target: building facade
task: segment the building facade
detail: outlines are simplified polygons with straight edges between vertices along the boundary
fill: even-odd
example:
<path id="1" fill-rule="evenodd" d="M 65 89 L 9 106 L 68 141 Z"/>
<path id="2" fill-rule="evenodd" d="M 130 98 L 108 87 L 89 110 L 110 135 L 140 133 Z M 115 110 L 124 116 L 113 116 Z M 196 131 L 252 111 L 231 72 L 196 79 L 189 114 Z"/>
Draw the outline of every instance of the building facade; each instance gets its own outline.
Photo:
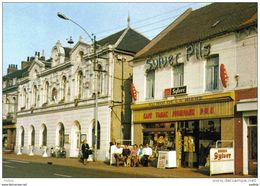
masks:
<path id="1" fill-rule="evenodd" d="M 7 70 L 7 75 L 3 76 L 3 80 L 2 103 L 2 119 L 3 127 L 2 125 L 3 130 L 2 132 L 3 136 L 2 137 L 3 149 L 7 151 L 13 151 L 15 146 L 16 130 L 17 107 L 18 101 L 18 87 L 21 78 L 27 75 L 27 69 L 29 68 L 30 62 L 22 62 L 22 69 L 18 70 L 17 65 L 11 64 L 9 66 Z"/>
<path id="2" fill-rule="evenodd" d="M 93 45 L 86 44 L 82 38 L 77 42 L 73 48 L 65 47 L 58 41 L 52 49 L 50 59 L 46 60 L 37 52 L 33 61 L 28 70 L 28 76 L 21 79 L 18 89 L 17 135 L 16 136 L 16 151 L 32 155 L 34 154 L 41 155 L 46 151 L 50 156 L 50 151 L 64 149 L 67 157 L 78 157 L 81 146 L 81 142 L 86 138 L 91 148 L 97 147 L 95 154 L 98 160 L 108 160 L 109 156 L 109 143 L 114 139 L 121 142 L 130 141 L 131 118 L 130 107 L 131 99 L 128 87 L 132 80 L 132 68 L 129 64 L 129 60 L 133 58 L 134 54 L 149 42 L 149 40 L 129 27 L 125 29 L 96 42 L 96 56 L 93 52 Z M 97 93 L 97 136 L 95 139 L 95 94 Z M 95 60 L 98 71 L 94 71 Z"/>
<path id="3" fill-rule="evenodd" d="M 17 98 L 17 77 L 18 75 L 14 75 L 14 71 L 17 74 L 17 66 L 12 64 L 8 67 L 7 71 L 7 75 L 3 77 L 3 94 L 2 101 L 3 115 L 2 113 L 3 121 L 3 135 L 2 137 L 3 149 L 8 150 L 12 150 L 14 149 L 15 141 L 16 118 Z"/>
<path id="4" fill-rule="evenodd" d="M 257 130 L 252 130 L 257 128 L 257 47 L 257 3 L 214 3 L 197 10 L 188 9 L 139 52 L 135 56 L 133 64 L 133 76 L 134 92 L 133 96 L 135 100 L 131 107 L 133 112 L 132 137 L 133 142 L 139 144 L 147 143 L 154 147 L 155 155 L 160 150 L 176 150 L 177 167 L 204 167 L 209 157 L 209 150 L 213 147 L 234 147 L 235 169 L 236 174 L 242 174 L 255 173 L 257 165 L 257 147 Z M 247 138 L 247 134 L 251 135 L 251 138 Z M 240 15 L 242 10 L 244 14 Z"/>

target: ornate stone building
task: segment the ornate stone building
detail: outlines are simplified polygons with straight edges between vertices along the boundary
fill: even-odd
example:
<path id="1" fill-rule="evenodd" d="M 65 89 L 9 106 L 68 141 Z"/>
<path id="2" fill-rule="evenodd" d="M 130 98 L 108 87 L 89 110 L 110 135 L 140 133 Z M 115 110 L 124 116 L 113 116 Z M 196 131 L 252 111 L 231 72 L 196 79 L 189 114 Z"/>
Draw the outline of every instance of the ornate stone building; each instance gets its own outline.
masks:
<path id="1" fill-rule="evenodd" d="M 49 154 L 51 148 L 57 150 L 63 148 L 65 149 L 67 157 L 78 157 L 81 141 L 86 138 L 92 148 L 97 144 L 97 160 L 107 160 L 109 157 L 109 142 L 114 139 L 123 142 L 130 141 L 131 117 L 131 112 L 130 107 L 131 99 L 129 91 L 129 87 L 132 80 L 132 68 L 129 62 L 137 52 L 147 44 L 149 40 L 129 27 L 125 29 L 101 40 L 97 41 L 96 52 L 96 67 L 98 70 L 96 77 L 93 69 L 94 61 L 93 46 L 86 43 L 81 37 L 73 48 L 65 47 L 58 41 L 52 49 L 50 59 L 46 60 L 37 52 L 28 70 L 28 76 L 21 78 L 18 88 L 18 100 L 16 150 L 22 149 L 22 153 L 42 155 L 46 149 Z M 98 103 L 97 142 L 95 142 L 95 118 L 94 114 L 95 104 L 95 92 L 98 92 Z"/>

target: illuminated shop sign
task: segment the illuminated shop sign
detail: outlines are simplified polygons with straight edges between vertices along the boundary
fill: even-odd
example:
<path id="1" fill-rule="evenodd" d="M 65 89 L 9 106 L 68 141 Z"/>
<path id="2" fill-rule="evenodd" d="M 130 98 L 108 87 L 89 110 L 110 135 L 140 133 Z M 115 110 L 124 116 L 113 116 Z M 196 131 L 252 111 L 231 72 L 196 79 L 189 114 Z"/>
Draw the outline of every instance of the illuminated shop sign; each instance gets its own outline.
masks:
<path id="1" fill-rule="evenodd" d="M 146 61 L 146 71 L 154 70 L 159 68 L 163 68 L 169 66 L 174 66 L 179 64 L 180 63 L 184 63 L 183 59 L 184 61 L 184 58 L 186 62 L 188 62 L 191 56 L 195 55 L 196 59 L 199 59 L 204 58 L 210 55 L 210 44 L 203 44 L 200 42 L 196 44 L 192 44 L 186 47 L 185 48 L 185 53 L 183 54 L 181 53 L 171 54 L 163 56 L 159 55 L 154 57 L 149 57 Z"/>
<path id="2" fill-rule="evenodd" d="M 173 96 L 177 95 L 186 94 L 187 92 L 187 86 L 183 86 L 179 87 L 169 88 L 165 89 L 164 93 L 165 97 Z"/>

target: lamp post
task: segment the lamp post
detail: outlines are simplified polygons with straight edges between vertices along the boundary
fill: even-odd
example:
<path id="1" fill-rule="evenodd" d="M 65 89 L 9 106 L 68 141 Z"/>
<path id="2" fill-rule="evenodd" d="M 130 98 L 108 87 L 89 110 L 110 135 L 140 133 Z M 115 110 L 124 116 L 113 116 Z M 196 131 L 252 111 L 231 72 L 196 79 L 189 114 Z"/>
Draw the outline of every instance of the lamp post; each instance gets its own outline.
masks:
<path id="1" fill-rule="evenodd" d="M 95 64 L 97 63 L 96 58 L 96 36 L 93 34 L 92 33 L 93 39 L 90 35 L 83 27 L 71 19 L 67 17 L 62 13 L 58 12 L 57 15 L 59 18 L 70 21 L 82 29 L 87 35 L 91 40 L 93 45 L 93 55 L 94 53 L 93 59 L 94 61 L 93 66 L 93 70 L 95 73 L 95 87 L 96 85 L 95 92 L 95 107 L 94 111 L 95 127 L 95 138 L 94 143 L 95 141 L 94 150 L 95 154 L 94 156 L 94 160 L 97 160 L 97 130 L 98 112 L 98 92 L 97 88 L 98 84 L 98 74 L 99 70 L 97 69 L 96 68 L 97 65 Z"/>

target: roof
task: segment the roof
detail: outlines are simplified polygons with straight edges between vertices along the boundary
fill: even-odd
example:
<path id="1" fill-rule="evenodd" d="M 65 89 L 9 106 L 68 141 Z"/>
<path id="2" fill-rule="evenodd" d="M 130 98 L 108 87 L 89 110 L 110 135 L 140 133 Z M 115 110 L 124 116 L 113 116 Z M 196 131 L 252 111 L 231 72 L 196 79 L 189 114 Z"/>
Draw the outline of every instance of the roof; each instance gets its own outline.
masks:
<path id="1" fill-rule="evenodd" d="M 100 45 L 105 45 L 107 44 L 116 45 L 115 48 L 119 50 L 136 53 L 140 50 L 146 45 L 150 42 L 150 40 L 146 38 L 146 37 L 132 29 L 133 28 L 128 27 L 128 28 L 122 30 L 103 39 L 96 42 Z"/>
<path id="2" fill-rule="evenodd" d="M 97 40 L 97 44 L 101 45 L 102 46 L 107 44 L 111 44 L 111 45 L 115 44 L 122 34 L 123 34 L 125 30 L 126 29 L 122 30 L 109 36 L 98 41 Z"/>
<path id="3" fill-rule="evenodd" d="M 27 69 L 28 71 L 29 66 L 25 68 L 20 70 L 17 70 L 11 73 L 4 76 L 3 77 L 3 81 L 10 79 L 17 78 L 25 77 L 26 75 Z"/>
<path id="4" fill-rule="evenodd" d="M 193 11 L 182 21 L 177 25 L 170 30 L 165 36 L 160 39 L 157 43 L 150 47 L 146 47 L 147 51 L 140 51 L 134 58 L 144 58 L 164 51 L 180 47 L 187 44 L 200 41 L 206 39 L 241 29 L 243 25 L 243 23 L 248 25 L 248 23 L 253 24 L 257 24 L 256 17 L 253 16 L 257 14 L 257 3 L 213 3 L 199 9 Z"/>
<path id="5" fill-rule="evenodd" d="M 130 28 L 129 29 L 121 41 L 116 48 L 120 50 L 122 50 L 136 53 L 140 50 L 150 42 L 150 40 L 145 37 L 134 30 Z"/>

